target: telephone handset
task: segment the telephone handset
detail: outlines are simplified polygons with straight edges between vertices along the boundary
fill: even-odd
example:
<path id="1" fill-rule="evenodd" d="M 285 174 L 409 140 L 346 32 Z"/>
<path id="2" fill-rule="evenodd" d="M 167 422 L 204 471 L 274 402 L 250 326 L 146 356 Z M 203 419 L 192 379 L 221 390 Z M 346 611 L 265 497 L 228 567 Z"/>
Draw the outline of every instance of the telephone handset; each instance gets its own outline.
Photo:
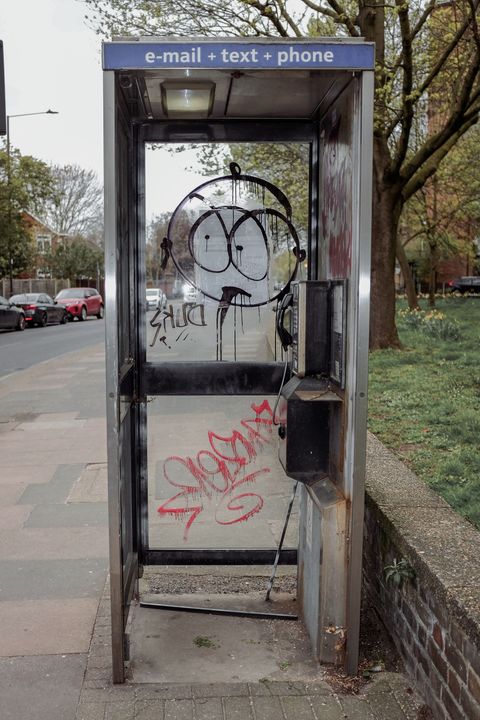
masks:
<path id="1" fill-rule="evenodd" d="M 294 342 L 291 334 L 285 327 L 285 315 L 289 307 L 291 307 L 293 303 L 293 293 L 290 292 L 285 294 L 281 301 L 277 312 L 276 327 L 280 342 L 284 351 Z"/>

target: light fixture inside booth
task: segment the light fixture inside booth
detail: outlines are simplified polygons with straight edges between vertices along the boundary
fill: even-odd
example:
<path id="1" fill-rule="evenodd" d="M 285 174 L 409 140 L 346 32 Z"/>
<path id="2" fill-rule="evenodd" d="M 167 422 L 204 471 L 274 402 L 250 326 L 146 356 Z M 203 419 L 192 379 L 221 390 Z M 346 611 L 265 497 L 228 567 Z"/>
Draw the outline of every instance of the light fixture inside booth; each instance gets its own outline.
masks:
<path id="1" fill-rule="evenodd" d="M 208 117 L 211 111 L 213 103 L 215 86 L 213 82 L 207 81 L 191 81 L 187 80 L 174 80 L 161 83 L 161 87 L 162 105 L 164 113 L 169 117 L 185 117 L 187 116 Z"/>

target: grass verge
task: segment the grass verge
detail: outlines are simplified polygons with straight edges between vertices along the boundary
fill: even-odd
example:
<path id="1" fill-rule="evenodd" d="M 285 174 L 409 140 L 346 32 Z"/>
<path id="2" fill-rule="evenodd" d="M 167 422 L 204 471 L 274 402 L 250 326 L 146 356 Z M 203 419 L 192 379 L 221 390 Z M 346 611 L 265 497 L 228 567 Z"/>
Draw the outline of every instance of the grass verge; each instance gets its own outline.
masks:
<path id="1" fill-rule="evenodd" d="M 424 312 L 414 318 L 408 313 L 404 302 L 399 302 L 397 324 L 403 349 L 376 351 L 370 354 L 369 390 L 369 429 L 387 446 L 393 449 L 410 468 L 460 513 L 480 529 L 480 454 L 479 450 L 480 430 L 480 297 L 450 297 L 437 300 L 437 312 L 432 315 L 423 304 Z"/>

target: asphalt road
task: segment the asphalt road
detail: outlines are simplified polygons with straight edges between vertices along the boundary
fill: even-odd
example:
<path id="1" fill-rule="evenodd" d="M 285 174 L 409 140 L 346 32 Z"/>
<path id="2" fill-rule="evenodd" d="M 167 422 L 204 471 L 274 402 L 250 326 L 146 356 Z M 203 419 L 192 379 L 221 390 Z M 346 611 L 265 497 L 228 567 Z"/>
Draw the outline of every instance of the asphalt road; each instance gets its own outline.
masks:
<path id="1" fill-rule="evenodd" d="M 51 325 L 44 328 L 32 327 L 22 332 L 14 331 L 0 331 L 0 377 L 31 367 L 37 364 L 60 356 L 70 352 L 79 350 L 104 341 L 105 321 L 93 317 L 84 322 L 74 321 L 64 325 Z"/>
<path id="2" fill-rule="evenodd" d="M 71 352 L 88 348 L 105 340 L 105 321 L 90 317 L 85 322 L 74 321 L 64 325 L 51 325 L 44 328 L 27 327 L 25 331 L 0 331 L 0 378 Z M 155 325 L 155 311 L 147 311 L 147 361 L 196 359 L 201 360 L 214 360 L 216 356 L 216 305 L 206 305 L 204 314 L 200 314 L 198 307 L 188 315 L 190 321 L 186 324 L 181 301 L 173 301 L 164 314 L 173 313 L 174 320 L 167 320 L 160 314 Z M 237 359 L 242 360 L 264 360 L 272 358 L 265 356 L 265 338 L 273 321 L 273 314 L 264 310 L 261 321 L 257 308 L 230 313 L 223 326 L 223 359 L 233 359 L 233 345 L 237 346 Z M 153 319 L 154 325 L 149 327 Z"/>

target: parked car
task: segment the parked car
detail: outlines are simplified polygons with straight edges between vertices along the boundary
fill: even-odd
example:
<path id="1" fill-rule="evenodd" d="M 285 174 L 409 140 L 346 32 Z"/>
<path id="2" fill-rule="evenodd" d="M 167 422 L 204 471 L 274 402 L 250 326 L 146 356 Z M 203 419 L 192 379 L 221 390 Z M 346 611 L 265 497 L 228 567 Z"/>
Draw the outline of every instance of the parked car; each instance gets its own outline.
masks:
<path id="1" fill-rule="evenodd" d="M 14 295 L 10 298 L 10 302 L 18 307 L 23 309 L 26 323 L 31 326 L 36 325 L 40 327 L 44 327 L 48 324 L 63 324 L 67 322 L 67 313 L 64 307 L 56 303 L 49 295 L 42 293 L 27 293 L 23 294 Z"/>
<path id="2" fill-rule="evenodd" d="M 60 291 L 55 298 L 56 302 L 65 307 L 69 320 L 73 320 L 77 318 L 81 321 L 86 320 L 88 316 L 95 316 L 101 320 L 104 316 L 104 305 L 102 297 L 96 289 L 92 288 L 67 288 Z"/>
<path id="3" fill-rule="evenodd" d="M 0 329 L 13 329 L 21 331 L 25 330 L 25 314 L 23 310 L 10 302 L 4 297 L 0 296 Z"/>
<path id="4" fill-rule="evenodd" d="M 165 307 L 167 303 L 167 298 L 165 293 L 159 288 L 146 288 L 146 304 L 147 310 L 151 309 L 155 309 L 159 310 Z"/>
<path id="5" fill-rule="evenodd" d="M 462 294 L 467 293 L 480 293 L 480 276 L 464 276 L 453 280 L 448 283 L 449 288 L 453 291 L 461 292 Z"/>

